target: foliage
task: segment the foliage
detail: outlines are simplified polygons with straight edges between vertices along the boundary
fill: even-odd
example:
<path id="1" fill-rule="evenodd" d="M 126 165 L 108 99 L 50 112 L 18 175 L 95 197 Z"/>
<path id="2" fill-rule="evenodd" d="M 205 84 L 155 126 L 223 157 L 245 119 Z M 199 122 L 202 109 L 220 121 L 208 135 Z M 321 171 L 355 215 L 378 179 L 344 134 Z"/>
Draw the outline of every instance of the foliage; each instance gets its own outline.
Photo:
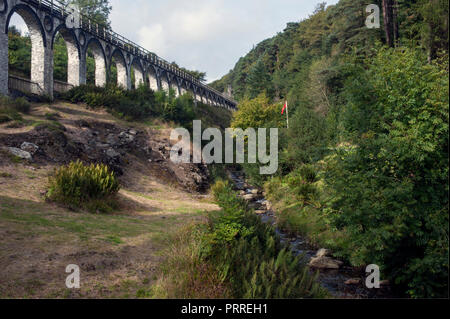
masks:
<path id="1" fill-rule="evenodd" d="M 244 130 L 248 128 L 255 128 L 253 129 L 272 127 L 277 127 L 277 125 L 281 120 L 281 105 L 277 104 L 271 104 L 269 98 L 263 93 L 262 93 L 253 99 L 246 99 L 239 103 L 237 111 L 233 115 L 232 128 L 240 128 Z"/>
<path id="2" fill-rule="evenodd" d="M 306 266 L 299 257 L 294 257 L 287 247 L 282 247 L 274 232 L 273 228 L 262 223 L 259 218 L 252 211 L 248 209 L 244 201 L 238 198 L 227 182 L 219 181 L 211 188 L 221 209 L 223 210 L 210 216 L 210 230 L 205 236 L 205 244 L 203 256 L 215 265 L 222 279 L 230 283 L 233 297 L 238 298 L 293 298 L 322 297 L 326 295 L 322 288 L 315 282 L 315 276 L 311 276 Z"/>
<path id="3" fill-rule="evenodd" d="M 151 116 L 156 117 L 161 117 L 166 120 L 172 121 L 183 124 L 187 126 L 191 125 L 195 115 L 194 110 L 195 105 L 191 94 L 185 94 L 176 98 L 173 89 L 168 92 L 162 91 L 154 92 L 149 88 L 143 85 L 134 90 L 125 90 L 114 85 L 109 85 L 103 88 L 92 85 L 83 85 L 74 88 L 65 93 L 63 98 L 75 103 L 85 103 L 90 107 L 96 108 L 101 107 L 106 107 L 114 114 L 120 117 L 131 120 L 142 120 Z"/>
<path id="4" fill-rule="evenodd" d="M 83 14 L 102 25 L 110 26 L 109 16 L 111 12 L 112 8 L 108 0 L 63 0 L 64 3 L 69 4 L 74 4 L 78 6 Z"/>
<path id="5" fill-rule="evenodd" d="M 49 177 L 49 190 L 47 196 L 49 199 L 67 205 L 73 209 L 84 208 L 94 211 L 98 209 L 105 210 L 109 210 L 107 199 L 118 193 L 120 187 L 117 179 L 105 164 L 94 164 L 86 165 L 79 161 L 57 168 L 53 175 Z"/>
<path id="6" fill-rule="evenodd" d="M 6 96 L 0 95 L 0 122 L 6 123 L 12 121 L 22 121 L 23 119 L 21 113 L 29 113 L 30 109 L 31 109 L 31 105 L 25 98 L 21 98 L 13 99 Z"/>
<path id="7" fill-rule="evenodd" d="M 244 110 L 235 113 L 236 126 L 251 127 L 268 125 L 281 128 L 284 123 L 278 112 L 265 113 L 266 106 L 285 98 L 289 101 L 290 128 L 280 130 L 280 175 L 266 182 L 267 195 L 277 205 L 279 224 L 290 231 L 307 235 L 311 241 L 332 249 L 336 255 L 346 258 L 354 265 L 376 263 L 382 267 L 383 276 L 390 278 L 398 292 L 413 297 L 447 297 L 448 267 L 448 29 L 448 3 L 438 0 L 398 1 L 399 40 L 396 49 L 386 50 L 386 38 L 382 28 L 369 30 L 364 26 L 366 1 L 340 0 L 335 6 L 320 5 L 310 17 L 298 23 L 288 23 L 284 31 L 262 42 L 237 62 L 235 68 L 220 80 L 213 83 L 216 88 L 225 89 L 229 84 Z M 242 165 L 252 182 L 259 182 L 254 165 Z M 268 92 L 266 100 L 256 100 L 249 108 L 249 91 L 253 95 Z M 251 73 L 264 69 L 266 74 L 256 79 L 264 82 L 264 87 L 251 79 Z M 316 169 L 316 176 L 303 172 L 306 164 Z"/>
<path id="8" fill-rule="evenodd" d="M 206 262 L 201 258 L 202 246 L 202 237 L 207 229 L 202 222 L 201 224 L 191 224 L 184 227 L 174 236 L 170 240 L 170 245 L 165 250 L 168 257 L 163 263 L 160 268 L 160 275 L 156 285 L 152 286 L 151 291 L 151 296 L 155 298 L 179 298 L 208 299 L 230 298 L 231 296 L 228 284 L 223 282 L 216 271 L 214 265 Z"/>
<path id="9" fill-rule="evenodd" d="M 398 285 L 405 288 L 412 297 L 437 297 L 446 295 L 448 275 L 448 87 L 448 76 L 438 67 L 425 64 L 426 59 L 412 49 L 390 50 L 381 49 L 367 71 L 369 76 L 362 75 L 368 81 L 374 96 L 371 107 L 375 110 L 369 119 L 372 123 L 371 130 L 358 137 L 358 146 L 351 151 L 341 151 L 337 153 L 335 166 L 330 168 L 327 180 L 333 193 L 332 207 L 336 210 L 332 220 L 337 228 L 345 228 L 349 233 L 354 250 L 349 252 L 349 257 L 355 264 L 374 263 L 381 265 L 386 274 Z"/>
<path id="10" fill-rule="evenodd" d="M 31 74 L 31 40 L 29 35 L 22 36 L 19 30 L 14 26 L 10 26 L 8 30 L 8 50 L 9 66 L 9 70 L 12 74 L 17 76 L 29 78 Z"/>

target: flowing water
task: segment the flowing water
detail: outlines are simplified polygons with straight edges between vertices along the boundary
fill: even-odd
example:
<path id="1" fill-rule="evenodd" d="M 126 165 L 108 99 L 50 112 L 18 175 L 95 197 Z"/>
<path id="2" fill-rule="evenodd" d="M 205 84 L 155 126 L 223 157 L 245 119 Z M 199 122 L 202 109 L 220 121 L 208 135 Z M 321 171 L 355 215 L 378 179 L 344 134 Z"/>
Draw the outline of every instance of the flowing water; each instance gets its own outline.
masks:
<path id="1" fill-rule="evenodd" d="M 388 287 L 377 289 L 369 289 L 365 287 L 365 278 L 366 274 L 360 269 L 343 265 L 340 269 L 332 270 L 319 270 L 318 280 L 322 286 L 328 290 L 333 297 L 338 298 L 386 298 L 393 297 Z M 266 198 L 261 198 L 251 204 L 260 212 L 264 211 L 264 213 L 257 214 L 261 217 L 262 222 L 267 223 L 272 225 L 282 244 L 289 246 L 294 256 L 303 255 L 307 263 L 316 255 L 317 249 L 308 244 L 306 239 L 298 236 L 293 238 L 277 226 L 276 216 L 272 210 L 267 210 L 265 207 Z M 254 189 L 249 187 L 245 182 L 245 178 L 242 172 L 233 171 L 228 173 L 233 182 L 237 190 L 244 190 L 246 194 L 251 194 Z M 360 283 L 355 285 L 344 284 L 350 279 L 360 279 Z M 311 269 L 311 272 L 315 272 L 316 270 Z"/>

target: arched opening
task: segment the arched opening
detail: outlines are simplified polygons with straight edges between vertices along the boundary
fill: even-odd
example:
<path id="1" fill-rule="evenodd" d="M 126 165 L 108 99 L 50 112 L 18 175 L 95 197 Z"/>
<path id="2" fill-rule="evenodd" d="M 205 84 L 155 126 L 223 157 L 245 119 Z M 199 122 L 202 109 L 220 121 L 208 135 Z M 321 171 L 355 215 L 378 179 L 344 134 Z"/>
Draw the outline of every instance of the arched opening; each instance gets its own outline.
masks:
<path id="1" fill-rule="evenodd" d="M 56 31 L 52 43 L 54 60 L 53 76 L 55 83 L 60 85 L 55 85 L 55 91 L 58 91 L 58 88 L 65 90 L 69 89 L 72 86 L 76 86 L 80 85 L 80 61 L 79 46 L 75 34 L 64 27 L 62 27 Z M 68 86 L 63 86 L 64 82 L 70 85 Z"/>
<path id="2" fill-rule="evenodd" d="M 175 97 L 178 97 L 180 94 L 179 86 L 178 85 L 177 78 L 174 76 L 173 76 L 171 81 L 170 82 L 170 87 L 175 93 Z"/>
<path id="3" fill-rule="evenodd" d="M 186 84 L 186 81 L 183 80 L 181 83 L 180 88 L 180 94 L 183 95 L 187 93 L 188 93 L 188 88 Z"/>
<path id="4" fill-rule="evenodd" d="M 9 74 L 13 76 L 23 77 L 21 78 L 31 79 L 31 40 L 27 25 L 22 18 L 18 14 L 14 14 L 11 19 L 8 29 L 8 59 L 9 57 L 8 66 Z"/>
<path id="5" fill-rule="evenodd" d="M 155 69 L 151 66 L 149 66 L 147 72 L 148 81 L 150 89 L 154 90 L 152 91 L 157 91 L 159 90 L 158 79 Z"/>
<path id="6" fill-rule="evenodd" d="M 111 59 L 109 74 L 110 74 L 109 81 L 112 83 L 117 83 L 117 86 L 121 87 L 128 90 L 131 86 L 131 81 L 128 80 L 128 71 L 125 58 L 122 52 L 118 49 L 113 52 Z"/>
<path id="7" fill-rule="evenodd" d="M 170 84 L 167 73 L 165 71 L 162 75 L 160 81 L 161 79 L 161 86 L 162 90 L 167 91 L 165 92 L 169 92 L 169 87 L 170 89 L 169 82 Z"/>
<path id="8" fill-rule="evenodd" d="M 102 87 L 106 85 L 106 60 L 104 52 L 102 47 L 99 41 L 92 38 L 87 45 L 86 56 L 86 84 L 94 84 L 97 86 Z"/>
<path id="9" fill-rule="evenodd" d="M 144 73 L 143 68 L 141 64 L 138 59 L 134 59 L 131 65 L 131 75 L 132 88 L 135 89 L 144 84 L 145 83 L 144 78 Z"/>
<path id="10" fill-rule="evenodd" d="M 30 8 L 24 5 L 17 5 L 10 13 L 7 20 L 5 33 L 8 33 L 8 75 L 15 80 L 9 82 L 13 84 L 11 89 L 26 91 L 37 94 L 42 94 L 46 88 L 45 77 L 45 62 L 49 60 L 45 56 L 46 52 L 45 47 L 45 35 L 40 20 Z"/>

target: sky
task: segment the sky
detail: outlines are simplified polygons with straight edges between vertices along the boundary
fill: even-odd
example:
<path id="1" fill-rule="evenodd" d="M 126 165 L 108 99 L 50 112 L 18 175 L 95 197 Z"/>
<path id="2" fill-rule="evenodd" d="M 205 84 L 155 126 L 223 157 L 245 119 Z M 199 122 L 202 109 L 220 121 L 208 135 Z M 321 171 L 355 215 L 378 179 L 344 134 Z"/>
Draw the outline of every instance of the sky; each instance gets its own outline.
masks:
<path id="1" fill-rule="evenodd" d="M 271 37 L 282 31 L 288 22 L 297 22 L 308 17 L 314 10 L 317 4 L 326 0 L 132 0 L 109 0 L 113 8 L 110 17 L 112 27 L 114 31 L 133 41 L 170 62 L 175 61 L 178 65 L 188 69 L 206 72 L 208 83 L 220 78 L 230 71 L 239 59 L 247 53 L 257 44 L 263 40 Z M 23 29 L 23 24 L 16 19 L 12 22 Z M 339 0 L 327 0 L 327 5 L 334 4 Z"/>

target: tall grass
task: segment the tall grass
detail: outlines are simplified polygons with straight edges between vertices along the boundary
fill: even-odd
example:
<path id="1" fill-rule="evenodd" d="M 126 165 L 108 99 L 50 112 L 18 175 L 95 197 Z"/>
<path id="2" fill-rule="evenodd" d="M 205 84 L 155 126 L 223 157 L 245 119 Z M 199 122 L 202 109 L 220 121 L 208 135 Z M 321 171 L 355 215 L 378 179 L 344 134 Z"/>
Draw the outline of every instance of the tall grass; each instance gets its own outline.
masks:
<path id="1" fill-rule="evenodd" d="M 201 255 L 203 244 L 202 239 L 205 229 L 205 224 L 192 224 L 183 228 L 170 239 L 170 244 L 164 254 L 169 257 L 162 265 L 160 271 L 160 276 L 156 284 L 152 287 L 151 296 L 155 298 L 186 299 L 184 298 L 201 299 L 213 298 L 211 299 L 227 298 L 231 297 L 230 290 L 227 284 L 223 282 L 216 271 L 213 265 L 201 259 Z"/>
<path id="2" fill-rule="evenodd" d="M 85 208 L 91 211 L 95 211 L 108 212 L 114 205 L 112 199 L 114 195 L 118 192 L 120 188 L 118 180 L 115 177 L 113 172 L 104 164 L 94 164 L 86 165 L 79 161 L 77 161 L 56 169 L 53 175 L 49 177 L 49 182 L 50 186 L 47 194 L 47 198 L 53 201 L 61 203 L 66 205 L 73 209 Z"/>

